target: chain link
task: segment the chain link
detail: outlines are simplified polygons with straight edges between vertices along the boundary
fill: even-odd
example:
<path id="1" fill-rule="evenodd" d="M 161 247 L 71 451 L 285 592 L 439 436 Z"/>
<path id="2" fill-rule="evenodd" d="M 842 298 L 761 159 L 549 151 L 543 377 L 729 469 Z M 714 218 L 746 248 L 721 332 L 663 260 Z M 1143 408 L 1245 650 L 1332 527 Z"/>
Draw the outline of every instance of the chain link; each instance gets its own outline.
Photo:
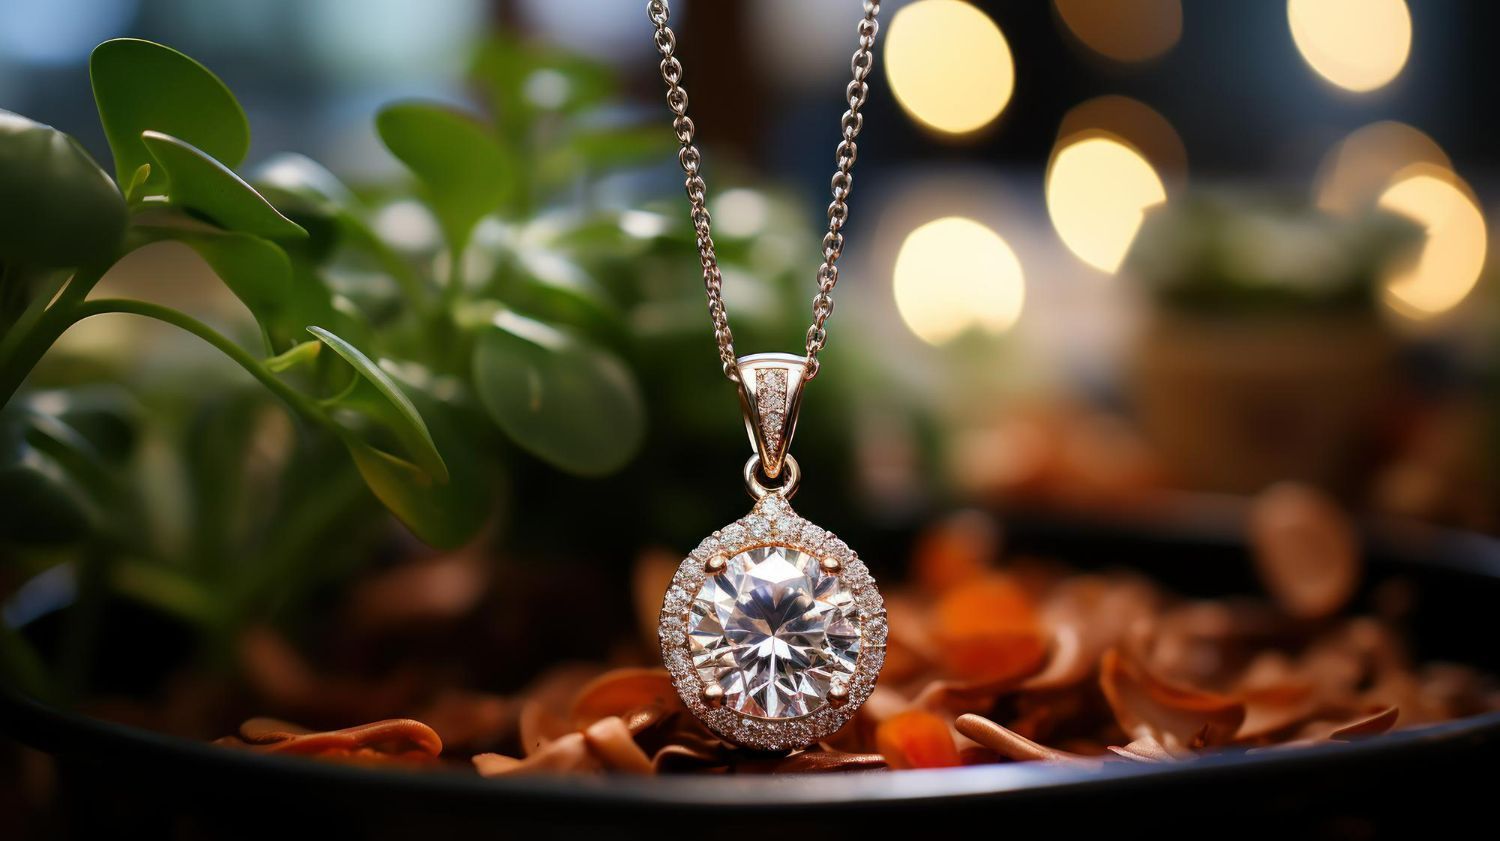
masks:
<path id="1" fill-rule="evenodd" d="M 865 0 L 857 31 L 859 44 L 850 61 L 852 79 L 846 87 L 847 109 L 840 122 L 841 138 L 835 150 L 836 168 L 829 184 L 832 200 L 827 209 L 828 229 L 822 240 L 822 263 L 817 272 L 818 290 L 812 301 L 812 322 L 806 334 L 806 379 L 813 379 L 821 369 L 818 355 L 827 345 L 826 323 L 834 309 L 833 292 L 839 277 L 838 263 L 844 244 L 842 230 L 848 218 L 848 199 L 853 185 L 852 170 L 858 151 L 856 141 L 864 122 L 860 110 L 868 97 L 868 77 L 874 65 L 873 48 L 878 30 L 879 0 Z M 722 296 L 722 279 L 711 231 L 711 217 L 706 204 L 705 185 L 700 173 L 702 156 L 695 143 L 695 127 L 687 112 L 689 98 L 681 83 L 683 67 L 675 55 L 676 37 L 669 25 L 670 10 L 667 0 L 648 0 L 646 14 L 655 28 L 654 41 L 661 58 L 660 71 L 666 86 L 666 101 L 674 116 L 672 125 L 680 144 L 678 159 L 685 176 L 684 186 L 690 204 L 710 316 L 725 377 L 739 379 L 732 334 Z"/>

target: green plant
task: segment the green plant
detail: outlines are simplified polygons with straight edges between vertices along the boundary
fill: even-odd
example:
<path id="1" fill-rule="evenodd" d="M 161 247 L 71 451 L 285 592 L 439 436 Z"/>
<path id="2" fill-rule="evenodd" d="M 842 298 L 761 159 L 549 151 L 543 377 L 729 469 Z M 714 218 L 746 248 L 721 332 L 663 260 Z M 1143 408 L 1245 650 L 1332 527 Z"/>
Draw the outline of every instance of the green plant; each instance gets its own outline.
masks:
<path id="1" fill-rule="evenodd" d="M 1374 211 L 1358 216 L 1337 216 L 1301 202 L 1228 192 L 1204 192 L 1162 206 L 1149 213 L 1127 259 L 1126 270 L 1148 286 L 1159 305 L 1171 310 L 1236 317 L 1306 312 L 1373 314 L 1379 302 L 1379 283 L 1394 261 L 1409 255 L 1408 247 L 1418 240 L 1421 232 L 1405 218 Z"/>
<path id="2" fill-rule="evenodd" d="M 186 56 L 151 42 L 123 39 L 104 43 L 93 54 L 90 67 L 99 113 L 115 159 L 116 178 L 113 182 L 68 135 L 15 114 L 0 113 L 0 180 L 6 197 L 4 218 L 4 339 L 0 343 L 0 400 L 8 404 L 25 378 L 65 330 L 88 317 L 116 313 L 155 319 L 194 334 L 238 364 L 296 412 L 341 439 L 358 465 L 372 460 L 412 487 L 431 488 L 449 483 L 449 473 L 422 418 L 392 378 L 365 354 L 328 328 L 337 326 L 330 297 L 297 281 L 286 252 L 309 237 L 233 171 L 248 151 L 250 129 L 238 102 L 218 78 Z M 180 310 L 142 300 L 87 298 L 109 267 L 134 250 L 163 240 L 176 242 L 195 250 L 254 315 L 261 334 L 260 347 L 249 349 Z M 338 387 L 325 393 L 281 376 L 290 369 L 322 355 L 325 347 L 343 364 L 319 384 Z M 11 452 L 11 486 L 21 495 L 26 479 L 41 483 L 43 475 L 14 467 L 28 463 L 24 444 Z M 437 539 L 452 538 L 410 518 L 412 528 Z M 378 496 L 392 495 L 372 482 Z"/>

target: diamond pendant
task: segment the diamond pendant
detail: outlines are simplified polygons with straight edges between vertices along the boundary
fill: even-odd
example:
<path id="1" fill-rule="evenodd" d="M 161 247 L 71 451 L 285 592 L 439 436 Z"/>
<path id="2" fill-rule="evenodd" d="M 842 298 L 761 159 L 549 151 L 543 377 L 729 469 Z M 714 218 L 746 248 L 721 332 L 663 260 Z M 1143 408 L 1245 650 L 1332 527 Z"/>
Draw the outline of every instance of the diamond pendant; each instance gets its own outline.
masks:
<path id="1" fill-rule="evenodd" d="M 738 359 L 741 402 L 754 452 L 744 469 L 746 484 L 756 502 L 750 514 L 707 537 L 681 564 L 663 602 L 659 631 L 664 661 L 684 704 L 719 736 L 747 747 L 772 751 L 801 748 L 832 734 L 847 722 L 873 689 L 884 658 L 887 624 L 883 601 L 865 565 L 842 540 L 795 514 L 788 501 L 801 479 L 797 463 L 787 452 L 800 403 L 804 358 L 782 354 L 761 354 Z M 770 487 L 762 479 L 781 480 Z"/>

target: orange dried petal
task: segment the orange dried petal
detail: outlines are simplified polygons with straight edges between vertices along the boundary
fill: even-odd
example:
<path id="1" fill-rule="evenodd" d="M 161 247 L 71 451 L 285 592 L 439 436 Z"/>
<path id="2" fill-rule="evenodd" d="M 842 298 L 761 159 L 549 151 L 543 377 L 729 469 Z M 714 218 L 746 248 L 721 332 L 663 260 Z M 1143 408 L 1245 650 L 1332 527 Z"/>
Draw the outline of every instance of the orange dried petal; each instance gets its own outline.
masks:
<path id="1" fill-rule="evenodd" d="M 947 594 L 938 603 L 933 618 L 933 637 L 946 670 L 953 676 L 973 681 L 995 683 L 1024 678 L 1040 669 L 1046 658 L 1046 644 L 1039 617 L 1028 594 L 1009 577 L 997 575 L 971 582 Z"/>
<path id="2" fill-rule="evenodd" d="M 1029 594 L 1012 577 L 998 574 L 973 581 L 944 596 L 937 604 L 934 619 L 934 633 L 945 639 L 967 636 L 1003 633 L 1036 633 L 1040 625 L 1039 617 Z"/>
<path id="3" fill-rule="evenodd" d="M 651 774 L 653 769 L 652 762 L 635 742 L 629 729 L 621 718 L 614 716 L 597 720 L 583 731 L 585 740 L 590 750 L 599 760 L 606 770 L 617 772 L 637 774 Z"/>
<path id="4" fill-rule="evenodd" d="M 1354 593 L 1361 573 L 1358 539 L 1347 515 L 1329 496 L 1311 487 L 1285 482 L 1267 489 L 1253 501 L 1248 519 L 1249 537 L 1261 579 L 1278 604 L 1292 615 L 1303 618 L 1322 618 L 1336 613 Z"/>
<path id="5" fill-rule="evenodd" d="M 1046 747 L 979 715 L 967 714 L 958 717 L 954 724 L 959 733 L 1005 758 L 1017 761 L 1044 761 L 1095 762 L 1090 758 Z"/>
<path id="6" fill-rule="evenodd" d="M 956 767 L 961 765 L 962 761 L 947 722 L 937 715 L 921 710 L 909 710 L 877 724 L 875 739 L 878 752 L 884 756 L 889 767 L 897 769 Z"/>
<path id="7" fill-rule="evenodd" d="M 547 742 L 523 759 L 493 754 L 480 754 L 471 758 L 477 772 L 486 777 L 508 776 L 518 774 L 546 774 L 600 771 L 601 763 L 590 749 L 583 733 L 574 732 Z"/>
<path id="8" fill-rule="evenodd" d="M 273 719 L 251 719 L 241 726 L 240 736 L 253 748 L 262 752 L 310 756 L 338 757 L 364 754 L 408 758 L 436 758 L 442 751 L 442 741 L 438 734 L 424 723 L 410 719 L 390 719 L 332 731 L 314 732 Z"/>
<path id="9" fill-rule="evenodd" d="M 1154 737 L 1147 735 L 1136 739 L 1124 746 L 1106 746 L 1108 751 L 1120 757 L 1131 761 L 1148 763 L 1171 762 L 1192 757 L 1190 753 L 1181 750 L 1173 752 Z"/>
<path id="10" fill-rule="evenodd" d="M 1237 732 L 1245 717 L 1244 703 L 1232 697 L 1169 684 L 1151 674 L 1139 664 L 1121 654 L 1118 649 L 1110 649 L 1101 660 L 1100 687 L 1122 730 L 1134 738 L 1150 735 L 1168 746 L 1198 746 L 1224 743 Z"/>
<path id="11" fill-rule="evenodd" d="M 528 756 L 549 742 L 575 730 L 570 715 L 572 701 L 580 689 L 593 680 L 600 672 L 599 666 L 576 663 L 568 663 L 554 667 L 531 684 L 523 693 L 524 701 L 519 711 L 518 730 L 522 751 Z"/>
<path id="12" fill-rule="evenodd" d="M 580 690 L 572 704 L 569 717 L 575 729 L 582 729 L 597 721 L 613 716 L 623 716 L 647 709 L 664 712 L 681 708 L 681 702 L 666 670 L 661 668 L 618 668 L 598 676 Z"/>
<path id="13" fill-rule="evenodd" d="M 998 527 L 992 518 L 979 512 L 967 511 L 952 515 L 926 530 L 917 540 L 912 561 L 912 574 L 918 585 L 929 592 L 942 593 L 982 577 L 998 554 L 999 538 Z"/>
<path id="14" fill-rule="evenodd" d="M 1252 741 L 1269 737 L 1289 729 L 1311 717 L 1319 708 L 1320 702 L 1311 685 L 1304 682 L 1289 681 L 1281 684 L 1242 690 L 1240 696 L 1245 706 L 1245 718 L 1235 736 L 1235 741 Z"/>
<path id="15" fill-rule="evenodd" d="M 1346 741 L 1384 733 L 1394 727 L 1399 717 L 1399 708 L 1390 706 L 1344 724 L 1336 728 L 1330 733 L 1329 738 L 1335 741 Z"/>
<path id="16" fill-rule="evenodd" d="M 631 575 L 631 588 L 639 634 L 649 651 L 655 649 L 657 637 L 657 628 L 664 597 L 681 562 L 681 556 L 661 548 L 650 548 L 637 555 Z"/>
<path id="17" fill-rule="evenodd" d="M 484 550 L 483 542 L 477 542 L 450 553 L 409 561 L 359 583 L 350 594 L 348 620 L 354 628 L 368 632 L 415 627 L 429 627 L 435 623 L 455 620 L 471 612 L 488 589 L 493 569 Z"/>

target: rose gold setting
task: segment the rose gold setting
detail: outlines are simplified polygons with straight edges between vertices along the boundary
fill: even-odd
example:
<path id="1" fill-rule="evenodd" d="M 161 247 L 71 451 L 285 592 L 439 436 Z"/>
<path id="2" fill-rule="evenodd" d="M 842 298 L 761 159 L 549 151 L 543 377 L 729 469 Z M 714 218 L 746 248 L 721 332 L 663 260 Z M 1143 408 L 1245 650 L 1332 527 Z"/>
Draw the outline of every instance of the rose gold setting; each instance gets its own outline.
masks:
<path id="1" fill-rule="evenodd" d="M 795 430 L 800 408 L 807 361 L 805 357 L 782 353 L 765 353 L 744 356 L 737 359 L 740 402 L 747 433 L 764 476 L 773 480 L 780 477 Z"/>
<path id="2" fill-rule="evenodd" d="M 839 731 L 872 692 L 884 659 L 888 623 L 883 601 L 865 565 L 841 539 L 797 515 L 782 494 L 772 492 L 757 500 L 750 514 L 714 533 L 683 560 L 666 594 L 660 617 L 659 635 L 663 659 L 684 704 L 713 731 L 724 738 L 750 748 L 765 750 L 799 749 Z M 814 555 L 826 572 L 832 563 L 839 578 L 851 588 L 858 611 L 859 653 L 852 674 L 833 680 L 825 703 L 807 715 L 790 718 L 762 718 L 738 712 L 724 705 L 722 687 L 704 682 L 693 664 L 687 630 L 694 599 L 708 577 L 717 574 L 710 569 L 711 562 L 764 546 L 782 546 Z"/>

